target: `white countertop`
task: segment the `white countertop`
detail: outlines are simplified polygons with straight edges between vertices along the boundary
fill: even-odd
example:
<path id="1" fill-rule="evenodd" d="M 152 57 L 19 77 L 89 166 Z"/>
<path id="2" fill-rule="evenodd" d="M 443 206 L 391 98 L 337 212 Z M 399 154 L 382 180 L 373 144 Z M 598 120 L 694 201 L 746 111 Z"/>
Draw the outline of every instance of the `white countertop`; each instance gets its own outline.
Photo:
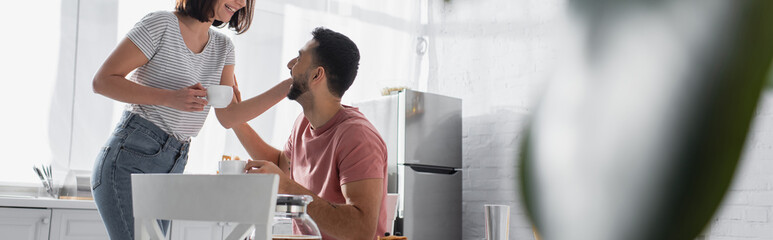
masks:
<path id="1" fill-rule="evenodd" d="M 94 200 L 73 200 L 61 199 L 45 198 L 23 197 L 4 196 L 0 196 L 0 207 L 16 207 L 39 208 L 53 208 L 76 209 L 96 209 L 96 206 Z"/>

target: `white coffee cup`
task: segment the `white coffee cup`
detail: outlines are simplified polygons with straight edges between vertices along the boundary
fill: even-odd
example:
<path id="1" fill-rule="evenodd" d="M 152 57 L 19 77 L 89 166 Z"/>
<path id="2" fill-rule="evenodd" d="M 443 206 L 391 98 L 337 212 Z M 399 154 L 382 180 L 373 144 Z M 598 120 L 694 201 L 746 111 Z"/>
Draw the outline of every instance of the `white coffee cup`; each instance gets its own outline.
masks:
<path id="1" fill-rule="evenodd" d="M 231 86 L 223 85 L 212 85 L 207 88 L 207 96 L 206 98 L 209 104 L 210 105 L 216 108 L 224 108 L 228 106 L 231 102 L 233 97 L 233 89 Z"/>
<path id="2" fill-rule="evenodd" d="M 220 161 L 219 164 L 219 174 L 244 174 L 245 172 L 244 168 L 247 162 L 243 160 L 228 160 L 226 161 Z"/>

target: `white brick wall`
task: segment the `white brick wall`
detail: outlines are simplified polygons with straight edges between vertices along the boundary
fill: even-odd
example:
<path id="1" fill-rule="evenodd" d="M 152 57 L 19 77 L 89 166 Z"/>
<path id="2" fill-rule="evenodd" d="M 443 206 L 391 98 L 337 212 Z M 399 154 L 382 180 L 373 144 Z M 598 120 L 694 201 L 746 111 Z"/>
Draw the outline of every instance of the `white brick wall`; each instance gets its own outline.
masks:
<path id="1" fill-rule="evenodd" d="M 541 84 L 550 77 L 557 57 L 551 42 L 556 24 L 564 14 L 562 0 L 453 0 L 448 3 L 438 0 L 430 0 L 430 23 L 427 30 L 430 42 L 429 91 L 463 98 L 463 150 L 464 160 L 463 211 L 463 239 L 483 239 L 483 205 L 489 203 L 511 205 L 510 239 L 533 239 L 531 227 L 522 209 L 516 179 L 518 145 L 521 140 L 521 129 L 531 111 Z"/>
<path id="2" fill-rule="evenodd" d="M 452 0 L 447 3 L 441 0 L 430 0 L 430 22 L 427 32 L 430 40 L 429 91 L 462 98 L 464 102 L 463 139 L 464 169 L 463 202 L 463 239 L 483 239 L 483 203 L 506 204 L 511 206 L 510 239 L 533 239 L 530 224 L 524 215 L 516 181 L 518 146 L 522 136 L 520 129 L 527 119 L 543 84 L 550 79 L 560 55 L 555 49 L 555 30 L 567 15 L 564 0 Z M 744 156 L 731 189 L 710 225 L 699 239 L 716 240 L 745 239 L 773 239 L 773 108 L 773 92 L 764 95 L 752 127 Z"/>

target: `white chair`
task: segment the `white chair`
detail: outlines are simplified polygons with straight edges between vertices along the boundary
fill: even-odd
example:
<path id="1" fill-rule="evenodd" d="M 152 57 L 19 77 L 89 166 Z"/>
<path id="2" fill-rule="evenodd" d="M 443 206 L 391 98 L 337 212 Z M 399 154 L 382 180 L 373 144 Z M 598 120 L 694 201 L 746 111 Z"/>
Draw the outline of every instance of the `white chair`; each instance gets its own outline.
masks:
<path id="1" fill-rule="evenodd" d="M 386 199 L 385 198 L 387 210 L 387 227 L 386 229 L 391 233 L 389 234 L 394 234 L 393 224 L 396 216 L 399 194 L 388 193 Z"/>
<path id="2" fill-rule="evenodd" d="M 238 223 L 237 227 L 227 236 L 226 240 L 244 239 L 254 228 L 256 239 L 271 239 L 273 215 L 275 208 L 278 185 L 278 176 L 271 174 L 208 175 L 174 174 L 132 174 L 133 211 L 135 219 L 135 238 L 142 240 L 152 239 L 165 240 L 156 219 L 225 222 L 234 222 Z"/>

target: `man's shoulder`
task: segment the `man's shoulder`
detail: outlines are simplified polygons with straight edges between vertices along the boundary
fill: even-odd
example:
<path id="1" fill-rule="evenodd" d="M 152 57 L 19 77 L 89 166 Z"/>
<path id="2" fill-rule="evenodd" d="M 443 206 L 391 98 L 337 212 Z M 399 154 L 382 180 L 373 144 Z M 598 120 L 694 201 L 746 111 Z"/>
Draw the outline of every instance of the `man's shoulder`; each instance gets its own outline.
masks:
<path id="1" fill-rule="evenodd" d="M 377 130 L 365 117 L 352 117 L 341 123 L 337 129 L 337 137 L 343 145 L 350 146 L 360 145 L 364 144 L 384 149 L 386 148 L 386 143 Z"/>
<path id="2" fill-rule="evenodd" d="M 344 132 L 359 132 L 363 131 L 368 132 L 372 132 L 378 135 L 378 133 L 374 125 L 360 112 L 355 108 L 349 108 L 345 109 L 346 116 L 344 120 L 340 123 L 338 129 Z"/>
<path id="3" fill-rule="evenodd" d="M 301 112 L 296 118 L 293 124 L 293 129 L 304 128 L 302 127 L 307 127 L 309 124 L 308 120 L 306 119 L 304 114 Z"/>

